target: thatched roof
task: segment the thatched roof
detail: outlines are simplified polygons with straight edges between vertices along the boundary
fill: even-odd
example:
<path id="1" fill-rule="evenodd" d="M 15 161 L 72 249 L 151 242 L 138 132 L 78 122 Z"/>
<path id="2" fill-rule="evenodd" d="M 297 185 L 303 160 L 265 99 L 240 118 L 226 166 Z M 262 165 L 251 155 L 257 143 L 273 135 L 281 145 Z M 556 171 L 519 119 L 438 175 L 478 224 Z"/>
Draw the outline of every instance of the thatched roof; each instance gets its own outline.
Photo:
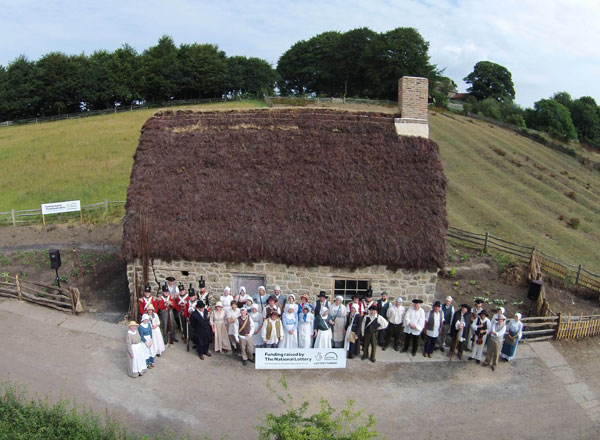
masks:
<path id="1" fill-rule="evenodd" d="M 384 265 L 395 268 L 430 269 L 443 266 L 447 225 L 445 202 L 446 183 L 437 145 L 432 141 L 415 137 L 397 137 L 393 115 L 374 113 L 354 113 L 322 109 L 280 109 L 218 112 L 198 112 L 184 111 L 159 113 L 145 123 L 135 157 L 127 199 L 122 254 L 128 261 L 139 256 L 141 213 L 147 211 L 150 257 L 168 260 L 243 262 L 265 261 L 305 266 L 327 265 L 351 268 L 373 265 Z"/>

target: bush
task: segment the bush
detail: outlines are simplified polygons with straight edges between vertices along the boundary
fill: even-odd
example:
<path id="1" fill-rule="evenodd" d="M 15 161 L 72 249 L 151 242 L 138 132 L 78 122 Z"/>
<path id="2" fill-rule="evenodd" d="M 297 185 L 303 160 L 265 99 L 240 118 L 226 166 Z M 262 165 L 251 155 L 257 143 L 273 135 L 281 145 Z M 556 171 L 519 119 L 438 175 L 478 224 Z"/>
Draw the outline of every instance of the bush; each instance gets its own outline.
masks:
<path id="1" fill-rule="evenodd" d="M 567 221 L 567 225 L 571 228 L 574 229 L 578 229 L 580 225 L 580 219 L 578 218 L 571 218 Z"/>
<path id="2" fill-rule="evenodd" d="M 267 414 L 264 424 L 256 427 L 259 433 L 259 439 L 264 440 L 332 440 L 337 439 L 358 440 L 375 438 L 379 435 L 372 429 L 375 424 L 375 417 L 371 413 L 366 420 L 362 420 L 363 411 L 353 411 L 354 400 L 349 400 L 346 408 L 333 418 L 335 411 L 325 399 L 321 399 L 320 411 L 310 416 L 306 414 L 310 403 L 305 401 L 299 407 L 294 407 L 291 395 L 284 374 L 279 382 L 287 395 L 283 396 L 274 390 L 270 384 L 266 386 L 275 394 L 286 409 L 281 415 Z"/>

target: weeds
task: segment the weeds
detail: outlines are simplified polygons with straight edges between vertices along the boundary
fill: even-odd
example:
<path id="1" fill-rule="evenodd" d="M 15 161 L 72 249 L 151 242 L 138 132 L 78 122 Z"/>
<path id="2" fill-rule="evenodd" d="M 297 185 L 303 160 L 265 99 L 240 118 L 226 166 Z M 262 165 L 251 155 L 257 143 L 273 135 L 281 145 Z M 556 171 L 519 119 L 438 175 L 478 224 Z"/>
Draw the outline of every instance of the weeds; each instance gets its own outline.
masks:
<path id="1" fill-rule="evenodd" d="M 514 263 L 514 257 L 510 255 L 501 253 L 495 253 L 492 255 L 498 267 L 499 272 L 503 272 L 506 268 L 507 265 Z"/>
<path id="2" fill-rule="evenodd" d="M 580 219 L 578 218 L 570 218 L 567 222 L 567 226 L 568 226 L 573 229 L 578 229 L 580 225 Z"/>

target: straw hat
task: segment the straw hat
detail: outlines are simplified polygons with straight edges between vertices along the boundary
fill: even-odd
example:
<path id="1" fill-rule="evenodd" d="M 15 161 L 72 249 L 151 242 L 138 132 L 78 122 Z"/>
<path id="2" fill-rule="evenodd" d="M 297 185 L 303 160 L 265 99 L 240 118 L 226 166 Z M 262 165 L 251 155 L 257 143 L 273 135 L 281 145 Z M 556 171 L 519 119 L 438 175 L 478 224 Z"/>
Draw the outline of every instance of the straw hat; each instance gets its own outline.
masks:
<path id="1" fill-rule="evenodd" d="M 128 327 L 135 326 L 137 327 L 138 325 L 136 321 L 130 321 L 129 320 Z"/>

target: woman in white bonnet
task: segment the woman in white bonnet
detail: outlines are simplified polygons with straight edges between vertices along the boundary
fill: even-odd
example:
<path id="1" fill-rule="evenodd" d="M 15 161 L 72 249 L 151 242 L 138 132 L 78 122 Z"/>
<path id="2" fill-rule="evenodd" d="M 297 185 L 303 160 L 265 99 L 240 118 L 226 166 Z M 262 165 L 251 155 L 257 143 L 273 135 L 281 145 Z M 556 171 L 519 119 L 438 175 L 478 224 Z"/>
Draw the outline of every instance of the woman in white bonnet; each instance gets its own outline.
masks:
<path id="1" fill-rule="evenodd" d="M 280 348 L 298 348 L 298 336 L 297 332 L 298 324 L 298 317 L 296 313 L 296 309 L 292 306 L 294 305 L 288 303 L 285 307 L 287 312 L 283 314 L 282 319 L 283 328 L 284 332 L 284 339 L 279 345 Z"/>
<path id="2" fill-rule="evenodd" d="M 259 310 L 257 304 L 253 304 L 249 315 L 250 319 L 252 319 L 254 323 L 254 333 L 252 337 L 252 341 L 255 348 L 259 348 L 263 346 L 263 340 L 261 334 L 262 327 L 263 323 L 263 318 L 262 314 Z"/>
<path id="3" fill-rule="evenodd" d="M 228 285 L 224 290 L 223 295 L 220 296 L 220 301 L 223 308 L 226 311 L 230 310 L 231 306 L 230 305 L 234 298 L 231 294 L 231 289 Z"/>
<path id="4" fill-rule="evenodd" d="M 312 348 L 312 342 L 314 326 L 314 316 L 311 312 L 311 308 L 310 304 L 306 303 L 303 305 L 299 315 L 298 316 L 298 344 L 299 348 Z"/>
<path id="5" fill-rule="evenodd" d="M 501 352 L 501 357 L 507 361 L 511 361 L 515 356 L 518 343 L 522 336 L 523 324 L 521 320 L 521 313 L 515 313 L 514 319 L 511 319 L 507 327 L 507 329 Z"/>
<path id="6" fill-rule="evenodd" d="M 147 349 L 142 342 L 140 335 L 137 329 L 139 325 L 134 321 L 130 321 L 128 324 L 129 329 L 126 335 L 126 342 L 128 358 L 128 373 L 130 377 L 134 377 L 142 376 L 147 368 L 146 360 L 147 358 Z"/>
<path id="7" fill-rule="evenodd" d="M 320 316 L 315 317 L 315 331 L 314 329 L 315 339 L 314 348 L 324 348 L 328 349 L 332 348 L 332 327 L 329 321 L 329 316 L 328 318 L 329 311 L 327 308 L 322 306 L 320 312 Z"/>
<path id="8" fill-rule="evenodd" d="M 331 306 L 329 316 L 329 323 L 333 325 L 333 348 L 341 348 L 344 346 L 345 332 L 346 318 L 347 312 L 346 308 L 343 303 L 343 296 L 336 296 L 335 299 L 334 304 Z"/>

